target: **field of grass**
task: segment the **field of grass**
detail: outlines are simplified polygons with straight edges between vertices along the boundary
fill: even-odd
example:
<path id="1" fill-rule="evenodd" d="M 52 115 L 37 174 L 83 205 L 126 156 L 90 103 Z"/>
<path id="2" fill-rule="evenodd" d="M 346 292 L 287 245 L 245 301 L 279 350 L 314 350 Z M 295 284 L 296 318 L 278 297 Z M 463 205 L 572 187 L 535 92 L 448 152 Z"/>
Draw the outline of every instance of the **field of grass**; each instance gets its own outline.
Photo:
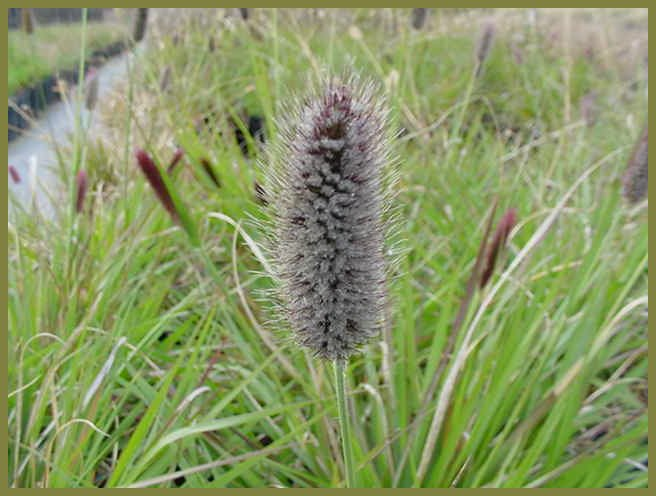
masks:
<path id="1" fill-rule="evenodd" d="M 46 77 L 59 71 L 75 69 L 80 59 L 80 28 L 66 24 L 49 25 L 37 26 L 31 36 L 20 30 L 13 30 L 8 32 L 8 92 L 10 96 L 22 87 L 35 83 Z M 88 24 L 86 45 L 87 55 L 94 50 L 104 48 L 112 43 L 126 38 L 127 32 L 125 26 L 115 23 L 92 22 Z"/>
<path id="2" fill-rule="evenodd" d="M 245 22 L 218 9 L 196 14 L 161 12 L 151 18 L 146 48 L 129 70 L 129 78 L 95 108 L 96 135 L 80 128 L 61 158 L 62 195 L 56 203 L 58 223 L 48 223 L 33 212 L 19 213 L 8 229 L 9 484 L 17 487 L 344 487 L 344 479 L 332 367 L 293 345 L 287 327 L 270 318 L 272 303 L 260 295 L 272 286 L 260 249 L 265 233 L 256 225 L 263 215 L 253 184 L 263 178 L 257 163 L 263 145 L 248 134 L 248 115 L 263 118 L 266 146 L 278 141 L 276 119 L 289 96 L 304 92 L 308 77 L 324 70 L 341 73 L 346 67 L 379 83 L 400 134 L 397 140 L 399 228 L 403 251 L 393 286 L 392 327 L 348 362 L 347 377 L 357 484 L 363 487 L 647 487 L 647 202 L 629 206 L 621 195 L 621 176 L 647 117 L 646 11 L 539 12 L 535 19 L 523 11 L 468 13 L 434 10 L 421 31 L 410 27 L 410 10 L 258 10 Z M 508 208 L 516 208 L 518 218 L 488 286 L 474 292 L 460 325 L 454 326 L 495 200 L 494 225 Z M 133 149 L 144 148 L 165 168 L 178 146 L 186 153 L 168 179 L 197 241 L 171 219 L 136 166 Z M 476 78 L 477 47 L 485 26 L 483 16 L 495 26 L 490 47 Z M 85 169 L 90 181 L 83 213 L 75 213 L 75 174 Z M 235 139 L 235 127 L 246 136 L 246 155 Z M 203 168 L 207 160 L 221 183 L 218 188 Z"/>

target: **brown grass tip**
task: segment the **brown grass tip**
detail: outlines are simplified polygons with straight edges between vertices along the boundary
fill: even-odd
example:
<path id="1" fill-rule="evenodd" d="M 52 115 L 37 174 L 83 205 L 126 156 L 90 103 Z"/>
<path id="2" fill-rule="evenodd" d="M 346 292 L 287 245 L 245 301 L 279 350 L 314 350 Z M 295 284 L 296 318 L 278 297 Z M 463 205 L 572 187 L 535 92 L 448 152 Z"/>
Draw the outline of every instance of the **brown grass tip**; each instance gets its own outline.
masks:
<path id="1" fill-rule="evenodd" d="M 492 276 L 499 253 L 505 244 L 509 235 L 517 220 L 517 212 L 515 208 L 509 208 L 504 214 L 499 223 L 495 232 L 489 249 L 486 255 L 485 267 L 482 273 L 480 283 L 480 288 L 484 287 Z"/>
<path id="2" fill-rule="evenodd" d="M 135 156 L 139 166 L 148 181 L 153 189 L 157 197 L 174 221 L 178 220 L 179 216 L 172 198 L 165 184 L 159 169 L 148 153 L 142 149 L 136 149 Z"/>

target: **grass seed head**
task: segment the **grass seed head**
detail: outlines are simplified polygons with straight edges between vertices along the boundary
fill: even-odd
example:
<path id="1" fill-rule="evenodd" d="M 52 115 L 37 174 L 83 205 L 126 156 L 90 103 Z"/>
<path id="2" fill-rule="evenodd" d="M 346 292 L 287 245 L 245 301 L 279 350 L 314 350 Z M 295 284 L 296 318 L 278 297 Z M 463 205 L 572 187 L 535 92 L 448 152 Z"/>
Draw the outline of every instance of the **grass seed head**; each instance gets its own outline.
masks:
<path id="1" fill-rule="evenodd" d="M 580 113 L 582 118 L 585 122 L 588 127 L 590 127 L 594 125 L 597 119 L 598 108 L 597 99 L 597 93 L 592 90 L 581 97 L 579 105 L 580 109 Z"/>
<path id="2" fill-rule="evenodd" d="M 213 183 L 217 188 L 221 188 L 221 183 L 213 167 L 210 162 L 207 158 L 201 158 L 200 161 L 204 171 Z"/>
<path id="3" fill-rule="evenodd" d="M 491 47 L 493 43 L 495 31 L 495 25 L 491 23 L 485 24 L 485 26 L 477 47 L 476 55 L 477 65 L 476 76 L 480 75 L 483 66 L 489 55 Z"/>
<path id="4" fill-rule="evenodd" d="M 171 77 L 171 66 L 167 65 L 162 72 L 160 77 L 159 84 L 159 88 L 162 93 L 166 92 L 170 89 Z"/>
<path id="5" fill-rule="evenodd" d="M 418 30 L 422 29 L 425 23 L 427 16 L 428 12 L 428 8 L 412 8 L 412 18 L 411 23 L 413 28 Z"/>
<path id="6" fill-rule="evenodd" d="M 21 8 L 21 19 L 22 29 L 25 33 L 29 35 L 33 34 L 35 27 L 34 14 L 31 8 Z"/>
<path id="7" fill-rule="evenodd" d="M 175 152 L 171 160 L 167 169 L 167 174 L 171 174 L 177 165 L 184 155 L 184 150 L 180 147 L 178 147 Z"/>
<path id="8" fill-rule="evenodd" d="M 135 153 L 138 165 L 153 189 L 157 197 L 174 221 L 178 221 L 179 217 L 175 204 L 169 192 L 158 168 L 153 159 L 149 156 L 147 152 L 142 149 L 138 149 Z"/>
<path id="9" fill-rule="evenodd" d="M 634 148 L 628 163 L 623 179 L 623 193 L 626 200 L 633 204 L 637 203 L 647 197 L 648 189 L 648 128 L 646 125 L 643 132 Z"/>
<path id="10" fill-rule="evenodd" d="M 99 81 L 99 77 L 94 69 L 92 69 L 87 76 L 85 88 L 85 106 L 87 110 L 92 111 L 95 107 L 97 103 L 98 99 Z"/>
<path id="11" fill-rule="evenodd" d="M 133 31 L 133 40 L 136 42 L 140 42 L 145 36 L 147 23 L 148 13 L 148 8 L 137 8 L 137 14 Z"/>
<path id="12" fill-rule="evenodd" d="M 81 213 L 84 207 L 84 204 L 88 187 L 88 176 L 86 170 L 80 170 L 76 177 L 76 212 Z"/>
<path id="13" fill-rule="evenodd" d="M 325 81 L 319 89 L 299 103 L 283 123 L 283 137 L 279 147 L 265 167 L 267 177 L 265 191 L 273 221 L 271 253 L 285 313 L 298 343 L 324 359 L 345 360 L 379 332 L 385 324 L 385 308 L 387 304 L 387 263 L 385 250 L 386 222 L 385 218 L 389 197 L 385 171 L 389 161 L 389 145 L 387 114 L 373 86 L 360 84 L 355 78 Z"/>
<path id="14" fill-rule="evenodd" d="M 17 170 L 13 165 L 8 165 L 8 172 L 12 180 L 15 184 L 19 184 L 21 182 L 21 178 L 20 175 Z"/>
<path id="15" fill-rule="evenodd" d="M 487 284 L 493 273 L 499 253 L 504 246 L 509 235 L 517 220 L 517 214 L 516 209 L 512 208 L 505 212 L 498 225 L 493 237 L 489 250 L 487 251 L 484 269 L 481 276 L 480 287 L 482 288 Z"/>

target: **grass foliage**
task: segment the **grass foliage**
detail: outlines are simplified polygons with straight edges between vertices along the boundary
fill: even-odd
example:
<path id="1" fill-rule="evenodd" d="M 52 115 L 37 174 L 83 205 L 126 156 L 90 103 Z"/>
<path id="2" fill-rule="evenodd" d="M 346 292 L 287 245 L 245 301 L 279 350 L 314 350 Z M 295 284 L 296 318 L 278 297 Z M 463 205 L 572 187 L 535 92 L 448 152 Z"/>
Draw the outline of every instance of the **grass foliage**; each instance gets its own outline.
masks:
<path id="1" fill-rule="evenodd" d="M 91 136 L 81 126 L 62 157 L 61 175 L 67 191 L 56 204 L 58 223 L 45 222 L 34 212 L 19 213 L 9 227 L 9 482 L 15 487 L 225 487 L 339 487 L 344 485 L 331 366 L 303 353 L 287 339 L 288 330 L 268 322 L 268 303 L 257 296 L 271 286 L 257 248 L 264 234 L 253 227 L 261 215 L 254 189 L 261 144 L 248 134 L 248 115 L 262 115 L 267 142 L 276 141 L 275 115 L 288 94 L 303 91 L 308 74 L 351 67 L 379 81 L 387 93 L 395 124 L 402 130 L 395 149 L 400 158 L 399 201 L 404 254 L 394 283 L 393 327 L 348 364 L 354 458 L 359 486 L 470 487 L 647 487 L 647 203 L 628 209 L 621 197 L 622 170 L 647 114 L 647 76 L 642 60 L 627 61 L 626 41 L 598 45 L 592 55 L 567 39 L 579 26 L 573 14 L 541 12 L 537 23 L 526 22 L 526 12 L 498 14 L 494 41 L 479 78 L 475 78 L 478 17 L 434 9 L 423 31 L 412 30 L 409 10 L 256 11 L 247 20 L 217 12 L 152 17 L 146 48 L 131 65 L 128 79 L 94 111 L 103 133 Z M 495 198 L 498 202 L 495 224 L 507 208 L 516 207 L 518 220 L 490 284 L 474 294 L 461 326 L 452 330 Z M 164 169 L 178 145 L 187 151 L 169 179 L 187 219 L 194 224 L 198 240 L 192 240 L 167 215 L 136 166 L 132 147 L 144 147 Z M 88 171 L 89 187 L 84 214 L 75 215 L 73 179 L 80 168 Z M 594 122 L 585 123 L 578 104 L 590 92 L 596 93 Z M 598 12 L 581 25 L 599 34 L 610 17 Z M 207 175 L 201 160 L 207 159 L 220 180 L 220 189 Z M 235 127 L 247 135 L 245 157 L 234 137 Z"/>
<path id="2" fill-rule="evenodd" d="M 21 88 L 37 82 L 59 71 L 74 69 L 79 61 L 80 53 L 80 37 L 79 30 L 63 24 L 37 26 L 31 35 L 19 30 L 8 31 L 8 92 L 10 96 Z M 88 25 L 86 48 L 90 52 L 102 49 L 114 42 L 125 39 L 127 33 L 124 27 L 120 24 L 95 22 Z"/>

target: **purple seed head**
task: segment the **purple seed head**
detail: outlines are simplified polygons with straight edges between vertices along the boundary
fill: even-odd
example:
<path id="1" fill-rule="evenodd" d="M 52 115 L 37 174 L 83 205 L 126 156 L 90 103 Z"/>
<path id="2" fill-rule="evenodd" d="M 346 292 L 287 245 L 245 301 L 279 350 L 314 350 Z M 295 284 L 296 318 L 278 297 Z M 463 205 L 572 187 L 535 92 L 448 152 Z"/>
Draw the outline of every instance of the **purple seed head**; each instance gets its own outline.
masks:
<path id="1" fill-rule="evenodd" d="M 635 146 L 626 168 L 623 179 L 623 193 L 626 200 L 631 203 L 635 204 L 647 197 L 648 191 L 648 126 L 645 126 L 641 136 Z"/>
<path id="2" fill-rule="evenodd" d="M 88 186 L 88 176 L 85 170 L 80 170 L 76 177 L 76 212 L 81 213 L 83 209 Z"/>
<path id="3" fill-rule="evenodd" d="M 283 136 L 278 148 L 269 148 L 270 158 L 264 167 L 266 172 L 265 192 L 272 223 L 270 250 L 285 315 L 299 344 L 325 359 L 345 360 L 379 332 L 386 323 L 388 264 L 385 248 L 385 240 L 389 225 L 388 207 L 392 181 L 388 171 L 390 147 L 387 114 L 373 87 L 351 78 L 345 82 L 334 80 L 328 81 L 297 105 L 282 122 Z"/>
<path id="4" fill-rule="evenodd" d="M 21 178 L 20 175 L 17 170 L 13 165 L 8 165 L 8 170 L 10 177 L 11 175 L 12 180 L 15 184 L 19 184 L 21 182 Z"/>
<path id="5" fill-rule="evenodd" d="M 184 150 L 180 147 L 178 147 L 175 152 L 171 160 L 167 169 L 167 174 L 171 174 L 176 166 L 182 158 L 184 155 Z"/>
<path id="6" fill-rule="evenodd" d="M 156 195 L 164 207 L 171 216 L 174 221 L 178 220 L 179 216 L 172 198 L 163 180 L 160 172 L 156 164 L 144 149 L 138 149 L 135 153 L 138 165 L 153 189 Z"/>
<path id="7" fill-rule="evenodd" d="M 498 224 L 488 251 L 486 255 L 485 266 L 481 276 L 480 287 L 483 288 L 492 276 L 498 256 L 502 248 L 504 247 L 508 237 L 517 220 L 517 212 L 515 208 L 510 208 L 503 216 Z"/>

